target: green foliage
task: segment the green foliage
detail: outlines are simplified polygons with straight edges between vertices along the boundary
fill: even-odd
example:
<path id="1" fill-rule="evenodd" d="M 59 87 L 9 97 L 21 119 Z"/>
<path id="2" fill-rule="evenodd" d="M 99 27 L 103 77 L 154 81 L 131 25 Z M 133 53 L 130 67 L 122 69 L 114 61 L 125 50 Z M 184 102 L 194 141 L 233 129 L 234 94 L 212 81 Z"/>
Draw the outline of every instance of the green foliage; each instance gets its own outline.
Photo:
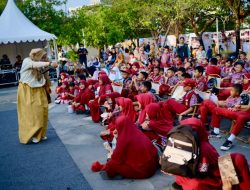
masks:
<path id="1" fill-rule="evenodd" d="M 153 36 L 156 41 L 159 35 L 175 34 L 178 38 L 179 34 L 187 32 L 193 32 L 200 37 L 204 31 L 215 31 L 215 18 L 219 16 L 219 27 L 222 31 L 225 25 L 226 30 L 238 29 L 244 21 L 250 22 L 249 16 L 250 14 L 250 4 L 248 0 L 204 0 L 200 1 L 194 0 L 109 0 L 103 0 L 101 5 L 85 6 L 72 13 L 68 16 L 61 10 L 54 9 L 54 7 L 64 4 L 66 0 L 16 0 L 17 5 L 32 22 L 45 31 L 55 34 L 58 38 L 59 45 L 70 45 L 85 41 L 87 45 L 100 48 L 106 45 L 113 45 L 126 39 L 135 39 L 141 37 L 148 37 Z M 0 15 L 6 4 L 7 0 L 0 0 Z"/>
<path id="2" fill-rule="evenodd" d="M 73 50 L 69 51 L 68 51 L 66 55 L 66 58 L 72 61 L 77 61 L 78 60 L 78 56 L 76 52 Z"/>

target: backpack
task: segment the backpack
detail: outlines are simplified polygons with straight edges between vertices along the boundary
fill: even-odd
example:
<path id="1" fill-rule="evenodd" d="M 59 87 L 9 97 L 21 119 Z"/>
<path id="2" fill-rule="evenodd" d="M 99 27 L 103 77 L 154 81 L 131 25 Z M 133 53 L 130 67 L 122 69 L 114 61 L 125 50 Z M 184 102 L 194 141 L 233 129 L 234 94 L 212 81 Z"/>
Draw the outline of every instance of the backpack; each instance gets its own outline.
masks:
<path id="1" fill-rule="evenodd" d="M 240 105 L 248 105 L 250 100 L 250 99 L 248 94 L 241 94 L 240 98 L 241 96 L 241 100 Z"/>
<path id="2" fill-rule="evenodd" d="M 208 89 L 212 89 L 213 87 L 217 87 L 217 79 L 215 78 L 210 78 L 207 83 L 207 87 Z"/>
<path id="3" fill-rule="evenodd" d="M 161 158 L 161 170 L 166 173 L 169 173 L 175 175 L 187 177 L 191 178 L 197 176 L 198 171 L 199 157 L 199 142 L 197 133 L 190 126 L 186 125 L 181 125 L 174 128 L 168 133 L 167 138 L 167 144 L 165 149 Z"/>

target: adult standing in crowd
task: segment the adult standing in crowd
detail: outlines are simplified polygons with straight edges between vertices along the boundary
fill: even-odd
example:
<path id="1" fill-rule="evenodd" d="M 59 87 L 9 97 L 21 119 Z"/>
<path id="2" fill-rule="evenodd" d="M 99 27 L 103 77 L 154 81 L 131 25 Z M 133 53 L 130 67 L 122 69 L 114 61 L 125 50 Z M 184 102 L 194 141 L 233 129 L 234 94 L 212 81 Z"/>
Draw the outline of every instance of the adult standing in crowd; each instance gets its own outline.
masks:
<path id="1" fill-rule="evenodd" d="M 82 45 L 84 44 L 80 44 L 80 48 L 78 49 L 77 53 L 79 56 L 79 60 L 80 64 L 84 64 L 83 63 L 85 64 L 85 69 L 87 69 L 87 57 L 88 53 L 87 49 Z"/>
<path id="2" fill-rule="evenodd" d="M 28 58 L 24 59 L 22 67 L 20 72 L 21 76 L 18 88 L 17 99 L 18 124 L 19 126 L 19 139 L 21 144 L 26 144 L 30 141 L 37 143 L 41 141 L 47 139 L 46 134 L 48 123 L 48 105 L 50 86 L 50 82 L 49 77 L 47 72 L 49 66 L 56 68 L 58 63 L 51 63 L 48 61 L 47 54 L 43 49 L 32 49 Z"/>
<path id="3" fill-rule="evenodd" d="M 203 46 L 199 46 L 199 48 L 196 52 L 196 58 L 198 62 L 199 64 L 200 62 L 200 61 L 206 58 L 206 53 L 204 49 L 203 50 Z"/>
<path id="4" fill-rule="evenodd" d="M 185 41 L 184 37 L 180 37 L 180 43 L 178 44 L 176 52 L 177 52 L 178 56 L 180 56 L 181 60 L 183 61 L 190 56 L 190 51 L 188 46 L 185 42 Z"/>
<path id="5" fill-rule="evenodd" d="M 20 70 L 22 65 L 23 61 L 20 55 L 17 55 L 16 57 L 16 61 L 14 65 L 14 67 L 18 69 L 19 70 Z"/>

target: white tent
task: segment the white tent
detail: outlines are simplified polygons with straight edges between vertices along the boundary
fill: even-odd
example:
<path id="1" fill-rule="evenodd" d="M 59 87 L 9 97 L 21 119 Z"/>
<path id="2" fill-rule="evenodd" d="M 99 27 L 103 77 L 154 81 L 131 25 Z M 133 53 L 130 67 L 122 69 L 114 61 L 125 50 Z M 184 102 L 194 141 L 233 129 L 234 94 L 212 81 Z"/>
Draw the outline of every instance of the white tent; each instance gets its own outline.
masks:
<path id="1" fill-rule="evenodd" d="M 48 41 L 53 40 L 54 46 L 54 50 L 57 51 L 55 40 L 56 40 L 56 36 L 42 30 L 35 25 L 27 18 L 25 16 L 18 8 L 14 2 L 14 0 L 9 0 L 0 18 L 0 59 L 3 54 L 7 54 L 12 62 L 14 64 L 16 55 L 21 55 L 23 58 L 28 56 L 29 53 L 32 48 L 45 47 L 48 43 Z M 57 53 L 54 54 L 57 56 Z"/>

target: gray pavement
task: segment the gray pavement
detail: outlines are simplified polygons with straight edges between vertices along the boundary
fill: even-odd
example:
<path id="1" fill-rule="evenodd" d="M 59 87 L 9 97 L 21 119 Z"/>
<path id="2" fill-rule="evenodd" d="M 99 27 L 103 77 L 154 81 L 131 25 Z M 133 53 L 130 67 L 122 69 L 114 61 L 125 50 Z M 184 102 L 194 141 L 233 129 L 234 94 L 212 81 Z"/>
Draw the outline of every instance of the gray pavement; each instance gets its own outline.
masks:
<path id="1" fill-rule="evenodd" d="M 173 178 L 170 176 L 166 176 L 158 171 L 154 176 L 149 179 L 143 180 L 120 180 L 114 181 L 102 180 L 98 173 L 93 173 L 90 169 L 92 162 L 98 160 L 104 163 L 106 158 L 106 152 L 103 147 L 103 141 L 99 137 L 99 133 L 103 128 L 98 124 L 94 124 L 89 116 L 70 114 L 67 111 L 67 105 L 58 105 L 50 104 L 49 121 L 64 145 L 79 169 L 92 188 L 97 190 L 101 189 L 104 190 L 108 189 L 121 190 L 125 189 L 138 190 L 157 190 L 168 189 L 169 185 L 173 182 Z M 16 87 L 9 88 L 0 88 L 0 111 L 8 110 L 12 110 L 11 108 L 17 106 L 15 105 L 16 99 Z M 250 163 L 250 145 L 237 141 L 236 141 L 234 146 L 229 152 L 239 152 L 244 153 Z M 211 142 L 217 149 L 224 142 L 224 138 L 220 139 L 212 139 Z M 231 123 L 223 121 L 223 128 L 229 128 Z M 250 130 L 244 130 L 242 135 L 250 135 Z M 221 156 L 227 152 L 220 152 Z M 9 106 L 1 106 L 4 104 Z M 48 141 L 49 144 L 50 139 Z"/>

